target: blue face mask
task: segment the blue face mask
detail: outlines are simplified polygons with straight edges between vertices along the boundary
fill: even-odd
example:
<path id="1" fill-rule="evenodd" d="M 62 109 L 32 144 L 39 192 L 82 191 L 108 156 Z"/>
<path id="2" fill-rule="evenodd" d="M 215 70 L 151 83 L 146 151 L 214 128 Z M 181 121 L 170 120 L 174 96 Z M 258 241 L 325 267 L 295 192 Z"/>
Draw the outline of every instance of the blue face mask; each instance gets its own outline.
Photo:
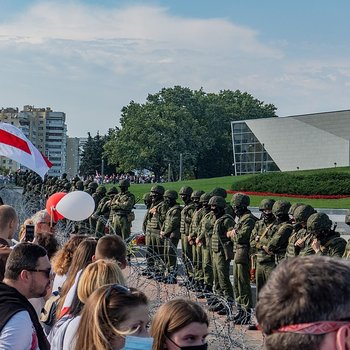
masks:
<path id="1" fill-rule="evenodd" d="M 144 337 L 130 336 L 126 336 L 125 339 L 125 345 L 123 349 L 124 350 L 152 350 L 153 341 L 153 337 Z"/>

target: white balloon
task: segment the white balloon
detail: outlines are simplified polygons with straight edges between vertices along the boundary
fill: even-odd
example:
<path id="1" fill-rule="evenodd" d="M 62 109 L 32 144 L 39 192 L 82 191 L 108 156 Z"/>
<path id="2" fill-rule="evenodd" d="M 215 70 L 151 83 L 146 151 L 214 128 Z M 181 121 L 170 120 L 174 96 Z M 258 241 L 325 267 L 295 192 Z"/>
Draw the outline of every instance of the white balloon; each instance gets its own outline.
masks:
<path id="1" fill-rule="evenodd" d="M 95 204 L 94 200 L 91 195 L 86 192 L 82 191 L 73 191 L 64 196 L 58 203 L 56 206 L 56 210 L 67 219 L 75 221 L 79 221 L 87 219 L 93 213 L 95 208 Z"/>

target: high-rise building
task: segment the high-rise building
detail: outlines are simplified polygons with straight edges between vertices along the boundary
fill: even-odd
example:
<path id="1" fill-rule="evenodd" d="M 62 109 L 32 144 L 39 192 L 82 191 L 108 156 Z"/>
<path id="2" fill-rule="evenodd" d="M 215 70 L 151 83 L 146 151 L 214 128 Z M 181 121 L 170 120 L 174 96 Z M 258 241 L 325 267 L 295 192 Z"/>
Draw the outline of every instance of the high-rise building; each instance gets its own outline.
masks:
<path id="1" fill-rule="evenodd" d="M 61 176 L 66 170 L 67 127 L 65 121 L 65 113 L 61 112 L 55 112 L 50 108 L 36 108 L 33 106 L 26 105 L 21 112 L 16 108 L 8 108 L 0 110 L 0 121 L 8 123 L 20 128 L 24 134 L 33 144 L 36 148 L 50 160 L 53 165 L 49 170 L 48 175 L 57 176 Z M 0 157 L 1 165 L 14 171 L 20 168 L 19 164 L 4 157 Z"/>
<path id="2" fill-rule="evenodd" d="M 66 169 L 67 177 L 70 179 L 74 178 L 75 176 L 79 174 L 80 159 L 81 155 L 80 143 L 80 139 L 76 137 L 67 137 L 67 150 L 66 165 Z"/>
<path id="3" fill-rule="evenodd" d="M 18 115 L 18 108 L 1 108 L 0 111 L 0 121 L 6 123 L 11 124 L 19 128 L 20 128 L 20 125 Z M 6 157 L 2 156 L 0 156 L 0 167 L 7 169 L 8 169 L 13 173 L 20 169 L 20 164 Z"/>
<path id="4" fill-rule="evenodd" d="M 19 113 L 19 118 L 20 126 L 23 132 L 39 150 L 43 154 L 48 158 L 53 165 L 49 170 L 48 175 L 59 176 L 66 172 L 66 153 L 67 131 L 67 127 L 65 122 L 66 116 L 64 112 L 55 112 L 50 108 L 36 108 L 33 106 L 26 105 Z"/>

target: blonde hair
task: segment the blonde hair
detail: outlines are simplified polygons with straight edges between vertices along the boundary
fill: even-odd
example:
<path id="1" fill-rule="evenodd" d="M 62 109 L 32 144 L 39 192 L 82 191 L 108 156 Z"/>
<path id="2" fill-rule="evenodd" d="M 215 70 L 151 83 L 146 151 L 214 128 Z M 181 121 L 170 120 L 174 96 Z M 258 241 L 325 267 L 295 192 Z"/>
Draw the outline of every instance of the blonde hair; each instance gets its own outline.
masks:
<path id="1" fill-rule="evenodd" d="M 122 322 L 127 319 L 130 309 L 143 305 L 148 305 L 147 298 L 144 293 L 132 288 L 129 289 L 123 286 L 110 284 L 101 287 L 92 293 L 87 300 L 82 312 L 79 327 L 76 336 L 75 350 L 85 349 L 86 350 L 104 350 L 112 348 L 112 344 L 118 337 L 134 333 L 135 330 L 122 331 L 118 328 Z"/>
<path id="2" fill-rule="evenodd" d="M 111 284 L 116 283 L 116 284 L 125 285 L 125 279 L 120 268 L 115 260 L 107 260 L 101 259 L 87 266 L 83 272 L 79 281 L 77 290 L 77 294 L 80 301 L 85 304 L 89 296 L 97 289 L 107 284 Z"/>
<path id="3" fill-rule="evenodd" d="M 198 304 L 190 300 L 180 299 L 174 299 L 160 306 L 153 319 L 150 331 L 150 335 L 154 338 L 153 345 L 153 350 L 163 350 L 166 338 L 166 336 L 169 336 L 193 322 L 204 323 L 209 326 L 208 316 L 202 307 Z"/>

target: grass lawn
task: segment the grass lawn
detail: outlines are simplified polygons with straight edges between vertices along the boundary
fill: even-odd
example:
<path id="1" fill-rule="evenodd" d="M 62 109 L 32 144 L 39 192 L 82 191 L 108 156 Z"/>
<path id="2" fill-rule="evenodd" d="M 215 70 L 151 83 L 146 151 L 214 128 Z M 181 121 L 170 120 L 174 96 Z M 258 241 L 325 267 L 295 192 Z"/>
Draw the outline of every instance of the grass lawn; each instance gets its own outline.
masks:
<path id="1" fill-rule="evenodd" d="M 195 190 L 202 190 L 209 193 L 214 187 L 221 187 L 229 190 L 233 182 L 256 175 L 243 175 L 235 177 L 230 176 L 206 179 L 190 180 L 161 184 L 167 189 L 171 189 L 179 191 L 182 186 L 190 186 Z M 286 200 L 292 202 L 290 203 L 300 202 L 311 205 L 316 208 L 323 208 L 346 209 L 350 209 L 350 198 L 334 199 L 310 199 L 290 197 L 283 197 L 277 196 L 275 197 L 271 197 L 277 200 Z M 138 203 L 143 203 L 142 198 L 143 194 L 150 191 L 153 184 L 131 184 L 130 190 L 140 202 Z M 257 196 L 250 196 L 251 200 L 251 206 L 258 206 L 261 200 L 267 197 Z M 350 173 L 350 166 L 345 168 L 334 168 L 328 170 L 331 172 L 338 171 L 342 171 Z M 309 173 L 313 172 L 317 173 L 317 170 L 304 171 Z M 228 195 L 228 199 L 229 201 L 233 195 Z M 112 185 L 106 185 L 109 187 Z"/>

